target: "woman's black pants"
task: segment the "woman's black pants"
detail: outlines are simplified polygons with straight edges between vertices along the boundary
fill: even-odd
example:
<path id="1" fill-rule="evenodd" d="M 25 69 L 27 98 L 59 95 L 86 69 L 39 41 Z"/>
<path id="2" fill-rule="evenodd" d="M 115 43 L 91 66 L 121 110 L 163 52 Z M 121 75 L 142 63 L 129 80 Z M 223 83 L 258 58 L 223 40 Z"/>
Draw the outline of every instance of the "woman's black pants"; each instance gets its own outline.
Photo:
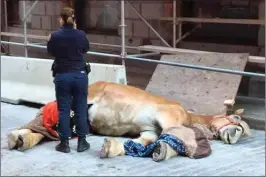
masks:
<path id="1" fill-rule="evenodd" d="M 76 121 L 76 132 L 79 137 L 83 137 L 87 135 L 89 131 L 87 112 L 88 110 L 87 102 L 88 88 L 88 75 L 84 70 L 79 72 L 72 72 L 68 73 L 56 74 L 54 80 L 56 96 L 59 114 L 59 119 L 58 132 L 60 140 L 66 140 L 71 137 L 70 122 L 70 113 L 71 107 L 75 113 Z"/>

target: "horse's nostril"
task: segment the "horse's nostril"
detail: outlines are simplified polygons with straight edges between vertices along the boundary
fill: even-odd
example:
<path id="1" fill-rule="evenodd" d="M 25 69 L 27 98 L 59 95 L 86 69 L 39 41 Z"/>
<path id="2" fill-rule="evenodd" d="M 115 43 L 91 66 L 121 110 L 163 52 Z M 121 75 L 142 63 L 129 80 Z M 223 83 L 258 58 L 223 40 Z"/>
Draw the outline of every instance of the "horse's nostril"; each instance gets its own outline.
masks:
<path id="1" fill-rule="evenodd" d="M 237 127 L 236 130 L 237 131 L 239 132 L 243 130 L 239 127 Z"/>

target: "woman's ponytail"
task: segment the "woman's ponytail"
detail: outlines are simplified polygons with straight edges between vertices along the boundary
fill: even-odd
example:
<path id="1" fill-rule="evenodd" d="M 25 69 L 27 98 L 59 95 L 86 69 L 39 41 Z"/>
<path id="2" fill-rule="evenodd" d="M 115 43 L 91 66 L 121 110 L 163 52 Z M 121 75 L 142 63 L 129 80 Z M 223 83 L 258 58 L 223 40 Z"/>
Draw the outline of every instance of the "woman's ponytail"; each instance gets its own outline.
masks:
<path id="1" fill-rule="evenodd" d="M 64 8 L 63 8 L 60 14 L 61 17 L 65 24 L 74 24 L 74 10 L 72 8 L 66 7 Z"/>
<path id="2" fill-rule="evenodd" d="M 73 17 L 68 17 L 66 21 L 67 24 L 74 24 L 74 22 Z"/>

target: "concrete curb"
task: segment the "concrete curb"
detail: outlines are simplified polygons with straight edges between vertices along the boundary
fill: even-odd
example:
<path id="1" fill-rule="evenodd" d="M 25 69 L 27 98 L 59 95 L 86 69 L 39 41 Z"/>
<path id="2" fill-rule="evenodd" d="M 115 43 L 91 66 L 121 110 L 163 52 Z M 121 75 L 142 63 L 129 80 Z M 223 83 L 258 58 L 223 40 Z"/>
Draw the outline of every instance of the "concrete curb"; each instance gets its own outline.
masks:
<path id="1" fill-rule="evenodd" d="M 246 110 L 246 114 L 244 111 L 243 120 L 245 121 L 249 124 L 252 129 L 259 130 L 264 130 L 265 132 L 265 100 L 260 98 L 249 97 L 237 96 L 236 99 L 236 103 L 234 109 L 244 108 Z M 256 107 L 256 114 L 254 114 L 254 110 L 251 109 L 255 109 Z"/>
<path id="2" fill-rule="evenodd" d="M 251 117 L 243 116 L 242 119 L 249 125 L 251 129 L 260 130 L 264 130 L 265 132 L 265 120 L 261 120 L 255 119 Z"/>

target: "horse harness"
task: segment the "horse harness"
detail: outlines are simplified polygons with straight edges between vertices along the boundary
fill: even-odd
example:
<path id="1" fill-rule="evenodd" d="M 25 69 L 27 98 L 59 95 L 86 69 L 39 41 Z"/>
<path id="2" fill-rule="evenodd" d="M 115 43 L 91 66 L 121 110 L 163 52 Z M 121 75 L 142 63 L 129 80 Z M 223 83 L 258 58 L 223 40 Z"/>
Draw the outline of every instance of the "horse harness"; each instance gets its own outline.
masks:
<path id="1" fill-rule="evenodd" d="M 211 126 L 211 131 L 215 132 L 216 137 L 217 136 L 219 135 L 219 131 L 226 126 L 231 125 L 235 125 L 239 126 L 243 129 L 242 125 L 241 124 L 241 117 L 238 115 L 229 116 L 223 115 L 218 115 L 220 116 L 216 116 L 212 117 L 215 119 L 212 120 L 210 124 Z M 213 125 L 214 122 L 220 119 L 225 119 L 229 122 L 226 122 L 223 124 L 217 127 L 218 126 Z"/>

